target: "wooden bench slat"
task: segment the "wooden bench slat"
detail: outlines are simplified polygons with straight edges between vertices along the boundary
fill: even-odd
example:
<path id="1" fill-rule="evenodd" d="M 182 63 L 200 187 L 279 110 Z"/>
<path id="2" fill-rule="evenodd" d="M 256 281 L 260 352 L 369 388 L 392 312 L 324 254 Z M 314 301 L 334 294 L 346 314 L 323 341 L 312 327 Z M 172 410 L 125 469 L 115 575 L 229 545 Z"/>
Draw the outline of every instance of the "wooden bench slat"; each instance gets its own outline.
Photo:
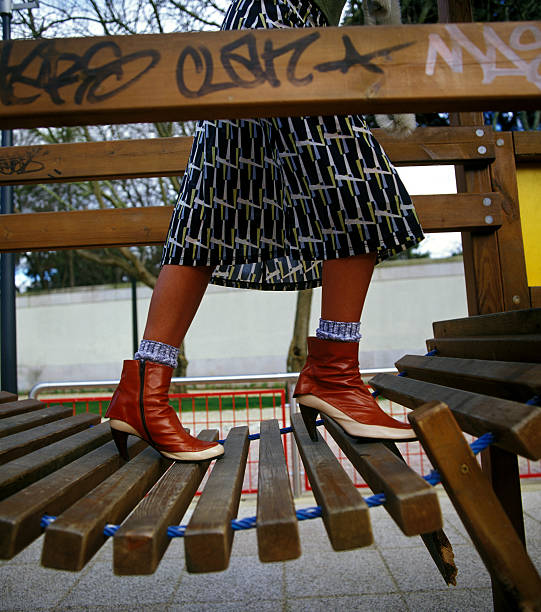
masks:
<path id="1" fill-rule="evenodd" d="M 444 402 L 449 406 L 463 431 L 478 437 L 490 431 L 495 434 L 497 445 L 513 453 L 535 460 L 541 458 L 541 408 L 507 400 L 450 388 L 434 384 L 386 374 L 379 374 L 371 379 L 370 385 L 385 397 L 410 408 L 416 408 L 425 403 L 436 400 Z"/>
<path id="2" fill-rule="evenodd" d="M 501 335 L 541 334 L 541 308 L 534 308 L 521 310 L 473 316 L 456 319 L 433 322 L 434 337 L 439 338 Z"/>
<path id="3" fill-rule="evenodd" d="M 505 361 L 490 361 L 475 359 L 467 359 L 433 356 L 405 355 L 395 364 L 399 372 L 406 374 L 408 378 L 419 380 L 507 399 L 521 401 L 527 401 L 537 394 L 541 395 L 541 364 L 520 363 Z"/>
<path id="4" fill-rule="evenodd" d="M 541 334 L 524 334 L 524 335 L 456 338 L 435 338 L 427 341 L 428 350 L 437 350 L 439 356 L 446 357 L 468 358 L 506 361 L 511 361 L 535 363 L 541 363 Z"/>
<path id="5" fill-rule="evenodd" d="M 85 455 L 0 502 L 0 558 L 8 560 L 43 533 L 39 522 L 44 514 L 58 515 L 91 490 L 126 462 L 120 458 L 114 442 L 110 442 Z M 128 448 L 132 457 L 148 445 L 140 439 L 129 437 Z"/>
<path id="6" fill-rule="evenodd" d="M 353 465 L 362 476 L 374 493 L 384 493 L 386 500 L 384 507 L 395 521 L 405 535 L 410 536 L 433 532 L 442 528 L 442 517 L 436 490 L 408 466 L 402 458 L 382 442 L 372 441 L 365 438 L 361 439 L 350 436 L 329 417 L 324 416 L 325 427 Z"/>
<path id="7" fill-rule="evenodd" d="M 532 610 L 541 608 L 541 580 L 522 543 L 473 455 L 448 407 L 439 402 L 433 402 L 419 408 L 408 416 L 430 460 L 442 477 L 442 482 L 489 572 L 497 579 L 507 596 L 509 605 L 506 609 L 527 609 Z"/>
<path id="8" fill-rule="evenodd" d="M 178 524 L 184 515 L 203 478 L 206 473 L 211 461 L 193 463 L 175 462 L 155 486 L 150 494 L 141 501 L 115 534 L 113 541 L 113 564 L 115 575 L 131 575 L 152 574 L 157 568 L 170 542 L 167 532 L 167 526 Z M 218 430 L 203 430 L 197 438 L 204 441 L 215 441 L 218 437 Z"/>
<path id="9" fill-rule="evenodd" d="M 103 423 L 73 435 L 7 463 L 2 466 L 0 478 L 0 499 L 4 499 L 25 487 L 96 448 L 108 442 L 111 438 L 109 423 Z"/>
<path id="10" fill-rule="evenodd" d="M 16 459 L 57 441 L 89 428 L 90 426 L 99 424 L 100 420 L 99 415 L 90 413 L 84 413 L 40 426 L 0 439 L 0 465 Z"/>
<path id="11" fill-rule="evenodd" d="M 257 535 L 259 559 L 263 562 L 283 561 L 300 557 L 301 551 L 298 524 L 295 508 L 279 425 L 277 419 L 260 422 L 260 429 L 257 508 Z"/>
<path id="12" fill-rule="evenodd" d="M 224 444 L 224 455 L 215 464 L 185 532 L 184 539 L 187 571 L 196 573 L 226 570 L 228 566 L 234 533 L 230 523 L 237 515 L 249 446 L 248 427 L 242 426 L 231 429 Z"/>
<path id="13" fill-rule="evenodd" d="M 300 413 L 292 414 L 291 420 L 297 445 L 316 500 L 322 509 L 322 516 L 331 544 L 335 550 L 346 550 L 366 546 L 374 543 L 370 522 L 369 509 L 359 492 L 345 472 L 337 459 L 318 432 L 318 441 L 311 440 L 305 426 Z"/>
<path id="14" fill-rule="evenodd" d="M 103 532 L 107 523 L 120 523 L 162 475 L 172 462 L 163 458 L 155 449 L 149 447 L 124 465 L 95 488 L 60 515 L 55 522 L 48 527 L 45 534 L 42 556 L 42 565 L 52 568 L 75 571 L 82 569 L 107 539 Z"/>
<path id="15" fill-rule="evenodd" d="M 51 422 L 72 416 L 74 410 L 70 407 L 60 406 L 51 406 L 44 409 L 17 415 L 0 420 L 0 438 Z"/>
<path id="16" fill-rule="evenodd" d="M 2 419 L 42 409 L 46 409 L 46 405 L 44 403 L 34 399 L 26 399 L 17 401 L 7 402 L 0 404 L 0 419 Z"/>
<path id="17" fill-rule="evenodd" d="M 0 404 L 17 401 L 18 397 L 18 395 L 10 392 L 4 391 L 0 391 Z"/>

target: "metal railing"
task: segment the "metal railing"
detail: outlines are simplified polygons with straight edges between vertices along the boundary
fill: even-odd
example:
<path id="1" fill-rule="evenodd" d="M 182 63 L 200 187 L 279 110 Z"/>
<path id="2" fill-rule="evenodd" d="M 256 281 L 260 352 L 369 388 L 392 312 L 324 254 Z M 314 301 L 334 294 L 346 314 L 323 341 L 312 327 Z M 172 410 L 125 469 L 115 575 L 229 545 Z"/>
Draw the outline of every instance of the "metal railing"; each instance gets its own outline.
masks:
<path id="1" fill-rule="evenodd" d="M 197 377 L 173 377 L 170 384 L 189 385 L 198 385 L 202 384 L 210 386 L 225 384 L 231 385 L 257 383 L 282 383 L 286 385 L 289 402 L 289 414 L 297 413 L 297 404 L 293 396 L 294 386 L 299 375 L 298 373 L 259 374 Z M 115 388 L 120 380 L 73 381 L 56 381 L 36 383 L 29 392 L 29 397 L 37 399 L 38 395 L 46 390 L 55 391 L 64 389 L 75 390 L 98 388 Z M 293 444 L 291 471 L 293 495 L 297 496 L 301 494 L 302 487 L 300 467 L 300 458 Z M 360 369 L 361 376 L 369 378 L 380 373 L 397 373 L 395 368 Z"/>

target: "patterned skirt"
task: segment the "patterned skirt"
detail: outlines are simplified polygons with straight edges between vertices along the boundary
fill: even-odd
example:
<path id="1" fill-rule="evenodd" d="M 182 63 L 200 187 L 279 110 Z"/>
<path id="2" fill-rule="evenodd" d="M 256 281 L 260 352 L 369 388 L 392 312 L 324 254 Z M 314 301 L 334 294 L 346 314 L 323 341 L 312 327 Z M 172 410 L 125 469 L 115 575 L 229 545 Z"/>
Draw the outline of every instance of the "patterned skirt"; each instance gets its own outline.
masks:
<path id="1" fill-rule="evenodd" d="M 349 115 L 202 121 L 198 123 L 188 165 L 183 178 L 164 247 L 162 265 L 216 266 L 211 283 L 233 287 L 271 290 L 294 290 L 320 286 L 322 261 L 375 252 L 379 262 L 418 243 L 423 236 L 413 205 L 395 169 L 360 115 Z M 314 27 L 328 25 L 323 13 L 308 0 L 234 0 L 227 13 L 222 29 Z"/>

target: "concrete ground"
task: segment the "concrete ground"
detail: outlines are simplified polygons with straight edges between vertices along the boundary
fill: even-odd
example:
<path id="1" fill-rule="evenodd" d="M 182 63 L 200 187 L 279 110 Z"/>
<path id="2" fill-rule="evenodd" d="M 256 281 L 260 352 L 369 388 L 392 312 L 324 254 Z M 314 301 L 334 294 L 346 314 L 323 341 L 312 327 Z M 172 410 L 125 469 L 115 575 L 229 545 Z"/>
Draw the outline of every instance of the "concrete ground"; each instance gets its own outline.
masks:
<path id="1" fill-rule="evenodd" d="M 490 582 L 488 574 L 445 493 L 441 491 L 440 499 L 444 518 L 444 528 L 453 546 L 459 572 L 456 587 L 446 586 L 420 539 L 403 536 L 383 508 L 373 508 L 371 512 L 375 543 L 369 547 L 348 552 L 334 553 L 329 544 L 320 518 L 300 523 L 303 554 L 297 561 L 264 565 L 258 561 L 255 530 L 239 532 L 235 536 L 230 567 L 225 572 L 201 575 L 188 574 L 185 569 L 182 539 L 173 540 L 157 572 L 153 576 L 115 577 L 111 568 L 112 550 L 110 540 L 81 573 L 74 573 L 45 569 L 39 565 L 41 538 L 10 561 L 0 562 L 0 610 L 89 610 L 202 611 L 320 611 L 349 610 L 436 611 L 457 610 L 480 611 L 492 609 Z M 523 498 L 528 549 L 536 568 L 541 572 L 541 480 L 523 481 Z M 252 516 L 255 512 L 255 498 L 249 497 L 242 501 L 239 516 Z M 304 497 L 296 500 L 298 509 L 314 505 L 313 498 Z"/>

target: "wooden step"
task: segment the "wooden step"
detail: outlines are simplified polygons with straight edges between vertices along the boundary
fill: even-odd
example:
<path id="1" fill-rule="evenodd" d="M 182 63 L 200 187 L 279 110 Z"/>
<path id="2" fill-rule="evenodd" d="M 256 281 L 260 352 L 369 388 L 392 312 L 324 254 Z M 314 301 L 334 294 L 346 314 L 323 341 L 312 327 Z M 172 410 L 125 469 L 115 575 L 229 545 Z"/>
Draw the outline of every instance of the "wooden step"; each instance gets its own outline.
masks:
<path id="1" fill-rule="evenodd" d="M 541 334 L 541 308 L 528 309 L 480 315 L 434 322 L 433 324 L 434 338 L 445 338 L 512 335 L 531 334 Z"/>
<path id="2" fill-rule="evenodd" d="M 319 433 L 317 441 L 311 440 L 300 413 L 292 414 L 291 420 L 297 445 L 317 503 L 322 509 L 322 517 L 331 544 L 335 550 L 347 550 L 370 545 L 374 542 L 370 523 L 369 510 L 361 495 L 343 469 L 337 459 Z"/>
<path id="3" fill-rule="evenodd" d="M 46 408 L 5 418 L 0 420 L 0 438 L 10 435 L 48 423 L 72 416 L 73 412 L 72 407 L 56 406 L 52 406 Z"/>
<path id="4" fill-rule="evenodd" d="M 0 391 L 0 404 L 17 401 L 18 397 L 17 394 L 12 393 L 5 391 Z"/>
<path id="5" fill-rule="evenodd" d="M 38 410 L 48 408 L 45 404 L 34 399 L 26 399 L 22 400 L 2 403 L 0 405 L 0 419 L 1 419 Z"/>
<path id="6" fill-rule="evenodd" d="M 464 338 L 435 338 L 427 341 L 428 350 L 437 350 L 439 356 L 448 357 L 480 359 L 537 363 L 541 363 L 541 333 L 531 334 L 468 337 Z"/>

